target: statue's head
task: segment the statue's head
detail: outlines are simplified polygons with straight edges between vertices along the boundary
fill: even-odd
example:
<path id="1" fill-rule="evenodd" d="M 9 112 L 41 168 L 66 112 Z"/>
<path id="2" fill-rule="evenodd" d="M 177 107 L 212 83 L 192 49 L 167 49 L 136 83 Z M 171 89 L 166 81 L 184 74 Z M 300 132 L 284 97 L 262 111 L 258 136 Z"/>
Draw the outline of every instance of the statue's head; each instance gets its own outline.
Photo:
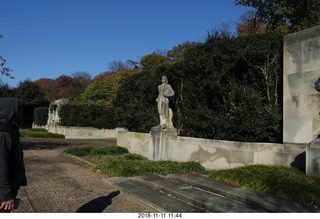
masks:
<path id="1" fill-rule="evenodd" d="M 166 76 L 162 76 L 162 83 L 167 83 L 168 81 L 167 77 Z"/>

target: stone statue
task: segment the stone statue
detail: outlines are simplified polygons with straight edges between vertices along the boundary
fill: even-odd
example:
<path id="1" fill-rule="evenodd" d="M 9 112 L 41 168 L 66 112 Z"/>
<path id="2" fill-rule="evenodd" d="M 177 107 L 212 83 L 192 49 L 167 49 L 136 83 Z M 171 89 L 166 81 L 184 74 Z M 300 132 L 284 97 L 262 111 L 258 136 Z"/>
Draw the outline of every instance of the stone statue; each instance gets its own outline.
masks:
<path id="1" fill-rule="evenodd" d="M 162 129 L 173 128 L 172 118 L 173 114 L 171 109 L 169 107 L 169 101 L 168 97 L 170 97 L 174 96 L 174 92 L 172 88 L 168 83 L 168 80 L 166 76 L 162 76 L 162 84 L 158 86 L 158 89 L 159 93 L 158 97 L 156 100 L 159 114 L 160 120 L 160 125 Z"/>
<path id="2" fill-rule="evenodd" d="M 60 122 L 60 119 L 59 112 L 62 106 L 63 105 L 67 104 L 69 100 L 67 99 L 60 99 L 52 102 L 49 106 L 48 116 L 47 125 L 53 124 L 54 123 L 56 124 Z"/>

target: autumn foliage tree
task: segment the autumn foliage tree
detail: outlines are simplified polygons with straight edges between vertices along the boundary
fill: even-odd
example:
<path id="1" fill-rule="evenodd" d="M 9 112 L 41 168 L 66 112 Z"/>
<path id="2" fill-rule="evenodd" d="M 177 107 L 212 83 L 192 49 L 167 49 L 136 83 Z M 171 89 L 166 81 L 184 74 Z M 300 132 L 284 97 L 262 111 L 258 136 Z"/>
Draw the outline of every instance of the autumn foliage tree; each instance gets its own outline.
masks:
<path id="1" fill-rule="evenodd" d="M 59 98 L 70 98 L 69 93 L 71 86 L 72 78 L 69 76 L 65 75 L 61 75 L 55 79 L 55 83 L 58 93 Z"/>
<path id="2" fill-rule="evenodd" d="M 266 23 L 268 30 L 276 30 L 285 33 L 292 32 L 316 26 L 320 24 L 320 5 L 319 0 L 306 0 L 302 1 L 290 0 L 234 0 L 235 4 L 250 7 L 256 10 L 256 15 L 262 23 Z"/>
<path id="3" fill-rule="evenodd" d="M 45 96 L 46 99 L 50 102 L 51 102 L 59 98 L 57 89 L 56 84 L 54 79 L 46 78 L 41 78 L 35 81 L 35 83 L 40 87 L 41 91 Z"/>
<path id="4" fill-rule="evenodd" d="M 266 31 L 267 25 L 258 17 L 256 12 L 252 10 L 246 12 L 240 16 L 240 23 L 237 24 L 237 32 L 239 36 L 244 36 L 254 34 L 263 33 Z"/>
<path id="5" fill-rule="evenodd" d="M 49 102 L 51 102 L 55 100 L 63 98 L 67 98 L 73 100 L 74 100 L 78 99 L 80 95 L 85 89 L 92 81 L 91 76 L 86 72 L 75 72 L 69 76 L 63 75 L 60 76 L 55 79 L 44 78 L 40 78 L 34 82 L 40 87 L 46 98 Z"/>
<path id="6" fill-rule="evenodd" d="M 70 75 L 72 79 L 70 84 L 69 91 L 68 95 L 71 100 L 75 100 L 79 99 L 81 94 L 82 94 L 92 81 L 91 76 L 89 73 L 85 72 L 76 72 Z"/>

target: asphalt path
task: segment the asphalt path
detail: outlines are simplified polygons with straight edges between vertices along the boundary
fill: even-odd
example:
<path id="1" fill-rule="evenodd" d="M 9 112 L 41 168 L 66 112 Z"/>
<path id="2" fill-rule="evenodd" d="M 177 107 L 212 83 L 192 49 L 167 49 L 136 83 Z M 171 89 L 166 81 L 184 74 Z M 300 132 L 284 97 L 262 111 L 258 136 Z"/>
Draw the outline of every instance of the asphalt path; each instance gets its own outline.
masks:
<path id="1" fill-rule="evenodd" d="M 24 157 L 26 168 L 26 174 L 28 182 L 27 186 L 20 189 L 18 196 L 21 201 L 19 208 L 13 212 L 20 213 L 82 213 L 86 212 L 97 213 L 101 212 L 106 213 L 129 213 L 156 212 L 153 208 L 127 194 L 122 193 L 114 187 L 103 182 L 103 178 L 107 176 L 95 171 L 90 165 L 64 154 L 63 150 L 69 147 L 100 146 L 115 145 L 116 141 L 111 139 L 91 140 L 57 139 L 26 139 L 22 138 L 21 140 L 24 151 Z"/>

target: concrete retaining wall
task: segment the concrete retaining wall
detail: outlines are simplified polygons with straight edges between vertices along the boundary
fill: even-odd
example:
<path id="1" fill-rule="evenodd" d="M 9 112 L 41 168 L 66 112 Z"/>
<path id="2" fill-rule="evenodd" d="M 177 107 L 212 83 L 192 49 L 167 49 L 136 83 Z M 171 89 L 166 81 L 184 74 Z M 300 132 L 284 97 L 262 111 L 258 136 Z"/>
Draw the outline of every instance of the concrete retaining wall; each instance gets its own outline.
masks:
<path id="1" fill-rule="evenodd" d="M 102 139 L 113 138 L 117 138 L 118 132 L 121 131 L 125 131 L 125 129 L 123 128 L 107 129 L 100 129 L 88 127 L 72 127 L 62 126 L 56 125 L 52 123 L 52 124 L 45 126 L 41 126 L 33 125 L 33 128 L 45 128 L 48 132 L 52 133 L 65 135 L 66 140 L 67 139 Z"/>
<path id="2" fill-rule="evenodd" d="M 184 162 L 190 161 L 194 161 L 198 162 L 208 170 L 224 169 L 253 164 L 277 165 L 286 166 L 294 166 L 298 164 L 303 166 L 299 168 L 305 168 L 305 152 L 307 145 L 287 144 L 259 143 L 236 142 L 230 141 L 223 141 L 207 139 L 183 137 L 179 137 L 175 140 L 169 140 L 162 150 L 165 153 L 161 153 L 161 160 L 168 160 Z M 117 145 L 127 148 L 130 153 L 135 153 L 150 158 L 150 150 L 152 150 L 149 146 L 149 133 L 139 133 L 124 131 L 119 131 L 117 138 Z"/>

